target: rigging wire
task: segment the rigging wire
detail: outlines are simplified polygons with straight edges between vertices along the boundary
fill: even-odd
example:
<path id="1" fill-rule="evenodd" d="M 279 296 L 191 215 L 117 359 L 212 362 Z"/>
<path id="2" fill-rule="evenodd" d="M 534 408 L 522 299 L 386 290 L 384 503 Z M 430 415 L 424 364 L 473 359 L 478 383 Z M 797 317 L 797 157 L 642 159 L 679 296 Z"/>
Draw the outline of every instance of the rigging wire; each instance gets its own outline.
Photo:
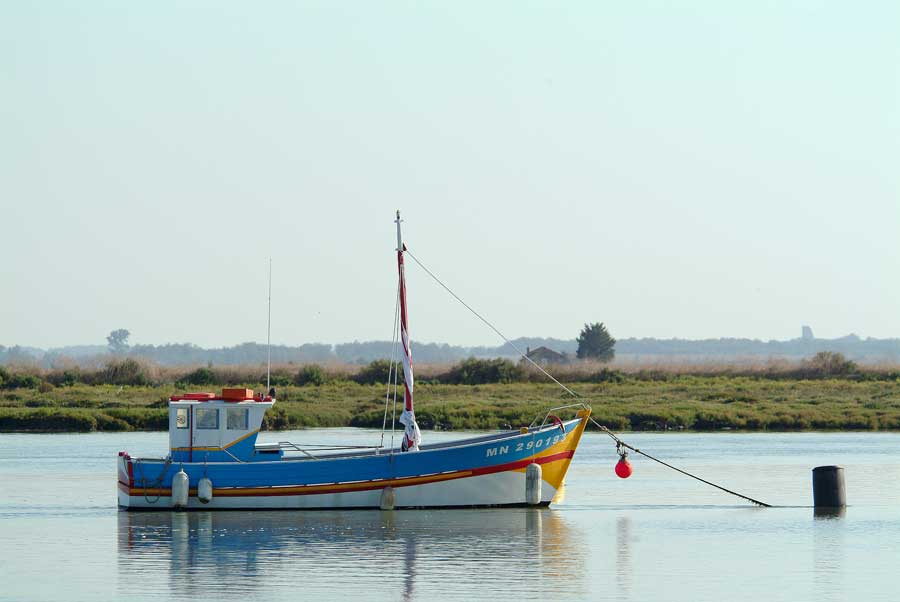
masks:
<path id="1" fill-rule="evenodd" d="M 407 248 L 406 252 L 416 263 L 422 269 L 439 285 L 483 323 L 491 329 L 516 351 L 520 356 L 568 393 L 580 401 L 589 401 L 559 381 L 541 366 L 525 354 L 508 338 L 490 322 L 464 301 L 431 271 Z M 772 507 L 770 505 L 720 486 L 676 467 L 650 455 L 626 443 L 613 433 L 605 426 L 597 422 L 593 417 L 589 417 L 590 421 L 594 424 L 603 432 L 612 438 L 617 444 L 645 457 L 692 478 L 763 507 Z"/>
<path id="2" fill-rule="evenodd" d="M 271 305 L 272 279 L 272 260 L 270 256 L 269 261 L 268 294 L 268 304 L 267 327 L 267 362 L 266 385 L 267 395 L 271 388 Z"/>
<path id="3" fill-rule="evenodd" d="M 389 366 L 389 373 L 387 381 L 387 386 L 385 400 L 385 406 L 380 447 L 383 447 L 384 438 L 391 388 L 391 383 L 395 365 L 395 354 L 397 343 L 397 334 L 399 314 L 399 305 L 400 285 L 398 279 L 397 294 L 395 302 L 394 320 L 392 337 L 391 358 Z"/>
<path id="4" fill-rule="evenodd" d="M 579 400 L 585 399 L 559 381 L 537 363 L 529 357 L 517 346 L 501 332 L 490 322 L 464 301 L 457 295 L 433 273 L 419 261 L 413 253 L 407 247 L 406 251 L 409 256 L 445 290 L 499 336 L 508 344 L 524 359 L 529 362 L 536 368 L 551 380 L 575 398 Z"/>
<path id="5" fill-rule="evenodd" d="M 393 394 L 392 424 L 391 437 L 391 444 L 390 446 L 391 456 L 394 452 L 394 438 L 396 422 L 397 391 L 398 389 L 398 377 L 399 369 L 394 369 Z M 394 345 L 397 345 L 396 339 Z"/>

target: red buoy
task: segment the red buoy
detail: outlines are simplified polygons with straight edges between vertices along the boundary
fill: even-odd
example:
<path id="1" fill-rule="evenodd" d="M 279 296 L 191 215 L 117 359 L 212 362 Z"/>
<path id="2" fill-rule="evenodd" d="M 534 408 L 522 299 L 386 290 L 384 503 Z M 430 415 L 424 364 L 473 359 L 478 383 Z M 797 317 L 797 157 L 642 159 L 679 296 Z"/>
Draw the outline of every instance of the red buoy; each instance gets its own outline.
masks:
<path id="1" fill-rule="evenodd" d="M 615 467 L 615 472 L 617 476 L 623 479 L 630 477 L 633 471 L 632 467 L 630 463 L 623 454 L 618 462 Z"/>

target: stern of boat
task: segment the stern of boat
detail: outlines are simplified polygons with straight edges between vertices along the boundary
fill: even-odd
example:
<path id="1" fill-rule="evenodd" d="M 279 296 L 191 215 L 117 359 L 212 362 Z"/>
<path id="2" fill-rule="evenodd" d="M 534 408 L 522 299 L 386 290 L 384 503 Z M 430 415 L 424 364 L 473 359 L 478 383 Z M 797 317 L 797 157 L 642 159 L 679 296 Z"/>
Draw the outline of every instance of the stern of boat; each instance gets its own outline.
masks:
<path id="1" fill-rule="evenodd" d="M 134 485 L 134 471 L 132 459 L 128 453 L 124 451 L 120 451 L 117 460 L 117 483 L 118 505 L 125 508 L 130 507 L 130 492 Z"/>

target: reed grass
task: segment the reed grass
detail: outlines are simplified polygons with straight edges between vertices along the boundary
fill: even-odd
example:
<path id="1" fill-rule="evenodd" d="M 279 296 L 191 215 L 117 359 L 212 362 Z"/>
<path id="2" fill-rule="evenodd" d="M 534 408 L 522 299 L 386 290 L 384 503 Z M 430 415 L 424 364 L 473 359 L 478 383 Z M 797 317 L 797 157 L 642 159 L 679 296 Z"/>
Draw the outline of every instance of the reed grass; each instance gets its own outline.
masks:
<path id="1" fill-rule="evenodd" d="M 627 379 L 646 381 L 667 381 L 687 376 L 710 377 L 745 377 L 772 380 L 793 380 L 838 378 L 852 380 L 900 380 L 900 363 L 857 364 L 838 353 L 822 352 L 806 360 L 759 359 L 695 362 L 672 360 L 653 362 L 619 361 L 611 363 L 584 361 L 544 367 L 560 381 L 567 383 L 615 382 Z M 164 367 L 146 360 L 128 357 L 109 361 L 104 365 L 47 369 L 29 365 L 0 367 L 0 389 L 68 386 L 80 383 L 91 385 L 152 385 L 235 386 L 252 383 L 259 389 L 266 381 L 266 365 Z M 417 382 L 451 384 L 526 383 L 546 383 L 548 378 L 534 366 L 502 359 L 470 359 L 453 364 L 415 364 Z M 276 364 L 272 366 L 271 379 L 275 386 L 338 384 L 346 382 L 373 384 L 387 380 L 390 364 L 385 360 L 377 360 L 365 365 L 335 363 L 319 365 Z"/>

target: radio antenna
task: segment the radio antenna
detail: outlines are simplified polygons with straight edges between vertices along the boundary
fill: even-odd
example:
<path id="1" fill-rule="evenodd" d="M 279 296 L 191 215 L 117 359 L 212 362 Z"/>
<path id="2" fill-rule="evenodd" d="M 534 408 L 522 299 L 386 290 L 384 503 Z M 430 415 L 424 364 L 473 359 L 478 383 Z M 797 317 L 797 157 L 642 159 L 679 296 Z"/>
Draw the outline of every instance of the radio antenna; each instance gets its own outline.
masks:
<path id="1" fill-rule="evenodd" d="M 270 386 L 271 366 L 271 301 L 272 279 L 272 260 L 270 256 L 269 261 L 268 295 L 268 306 L 267 329 L 267 379 L 266 386 L 267 392 L 271 390 Z"/>

